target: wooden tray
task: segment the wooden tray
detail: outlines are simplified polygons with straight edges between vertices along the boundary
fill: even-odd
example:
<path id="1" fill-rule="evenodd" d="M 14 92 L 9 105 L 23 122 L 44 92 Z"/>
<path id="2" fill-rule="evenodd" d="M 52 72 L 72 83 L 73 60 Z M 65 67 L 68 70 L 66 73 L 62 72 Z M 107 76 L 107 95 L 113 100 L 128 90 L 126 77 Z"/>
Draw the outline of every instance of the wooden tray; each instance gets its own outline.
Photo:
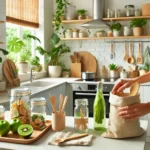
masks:
<path id="1" fill-rule="evenodd" d="M 14 134 L 10 133 L 6 136 L 0 137 L 0 142 L 6 142 L 13 143 L 26 144 L 30 144 L 36 141 L 46 133 L 51 127 L 52 122 L 50 120 L 46 120 L 46 128 L 41 131 L 39 130 L 34 130 L 30 138 L 26 139 L 25 139 L 17 134 Z"/>

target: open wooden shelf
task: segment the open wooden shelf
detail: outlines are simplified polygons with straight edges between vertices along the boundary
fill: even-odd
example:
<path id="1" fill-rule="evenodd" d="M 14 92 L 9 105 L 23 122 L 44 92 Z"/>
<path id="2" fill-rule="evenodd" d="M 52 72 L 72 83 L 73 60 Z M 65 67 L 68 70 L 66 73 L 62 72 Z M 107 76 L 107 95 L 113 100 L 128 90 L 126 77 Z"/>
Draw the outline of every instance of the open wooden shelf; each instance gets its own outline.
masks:
<path id="1" fill-rule="evenodd" d="M 107 40 L 116 39 L 138 39 L 138 38 L 142 39 L 146 38 L 150 38 L 150 36 L 119 36 L 117 37 L 92 37 L 78 38 L 61 38 L 61 40 L 100 40 L 109 39 Z"/>
<path id="2" fill-rule="evenodd" d="M 104 21 L 122 21 L 134 19 L 137 18 L 135 19 L 141 18 L 150 19 L 150 16 L 134 16 L 130 17 L 125 17 L 111 18 L 103 18 Z"/>
<path id="3" fill-rule="evenodd" d="M 91 19 L 84 19 L 82 20 L 63 20 L 62 23 L 65 24 L 76 24 L 85 23 L 93 20 Z M 56 22 L 53 21 L 52 23 L 54 24 Z"/>

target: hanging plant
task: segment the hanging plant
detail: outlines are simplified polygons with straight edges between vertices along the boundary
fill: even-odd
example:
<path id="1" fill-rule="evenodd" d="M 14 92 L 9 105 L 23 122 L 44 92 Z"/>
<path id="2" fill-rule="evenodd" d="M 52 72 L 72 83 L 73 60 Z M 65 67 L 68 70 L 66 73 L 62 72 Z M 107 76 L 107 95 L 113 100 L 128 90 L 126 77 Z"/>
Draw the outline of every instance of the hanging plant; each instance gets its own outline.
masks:
<path id="1" fill-rule="evenodd" d="M 56 14 L 54 15 L 54 19 L 55 25 L 54 23 L 55 31 L 61 30 L 60 29 L 64 27 L 61 25 L 61 16 L 64 15 L 65 8 L 68 4 L 69 6 L 68 0 L 56 0 Z"/>

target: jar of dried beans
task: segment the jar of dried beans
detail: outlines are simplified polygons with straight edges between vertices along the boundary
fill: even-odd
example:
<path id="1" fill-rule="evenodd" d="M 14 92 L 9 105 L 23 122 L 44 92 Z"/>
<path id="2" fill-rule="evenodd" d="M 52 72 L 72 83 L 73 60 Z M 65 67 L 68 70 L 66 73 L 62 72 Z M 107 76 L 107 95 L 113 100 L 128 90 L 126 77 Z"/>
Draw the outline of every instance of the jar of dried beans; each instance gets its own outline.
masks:
<path id="1" fill-rule="evenodd" d="M 31 114 L 30 98 L 31 92 L 31 91 L 27 89 L 29 88 L 16 88 L 18 89 L 13 89 L 9 92 L 10 98 L 10 117 L 11 119 L 18 118 L 21 120 L 22 124 L 30 124 Z"/>

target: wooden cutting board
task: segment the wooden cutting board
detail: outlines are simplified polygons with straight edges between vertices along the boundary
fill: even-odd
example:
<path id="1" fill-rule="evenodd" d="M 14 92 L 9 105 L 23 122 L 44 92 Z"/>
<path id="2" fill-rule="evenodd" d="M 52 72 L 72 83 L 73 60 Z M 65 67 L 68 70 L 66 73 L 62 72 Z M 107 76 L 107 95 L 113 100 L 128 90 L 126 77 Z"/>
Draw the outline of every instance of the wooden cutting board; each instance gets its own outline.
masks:
<path id="1" fill-rule="evenodd" d="M 95 57 L 90 53 L 85 51 L 81 51 L 83 52 L 78 52 L 78 53 L 81 57 L 81 68 L 82 72 L 95 72 L 97 75 L 97 61 Z"/>
<path id="2" fill-rule="evenodd" d="M 7 81 L 7 86 L 10 87 L 15 87 L 20 85 L 20 79 L 18 78 L 18 74 L 16 73 L 16 69 L 17 69 L 15 64 L 14 63 L 11 59 L 6 59 L 3 64 L 3 72 Z"/>

